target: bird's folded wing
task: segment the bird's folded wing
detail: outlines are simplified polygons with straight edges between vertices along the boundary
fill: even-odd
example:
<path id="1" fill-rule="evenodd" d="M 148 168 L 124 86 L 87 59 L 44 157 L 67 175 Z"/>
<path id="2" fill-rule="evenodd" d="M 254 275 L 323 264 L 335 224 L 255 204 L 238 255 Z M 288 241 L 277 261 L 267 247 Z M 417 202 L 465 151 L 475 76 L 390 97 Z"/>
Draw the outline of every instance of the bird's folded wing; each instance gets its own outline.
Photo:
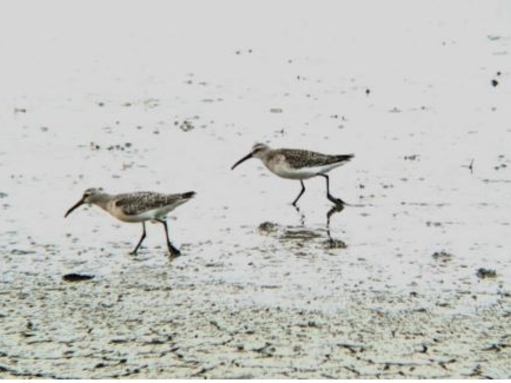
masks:
<path id="1" fill-rule="evenodd" d="M 168 195 L 151 192 L 140 192 L 132 194 L 119 195 L 119 197 L 115 202 L 116 206 L 122 209 L 125 215 L 133 215 L 150 210 L 157 209 L 167 205 L 171 205 L 177 202 L 181 199 L 181 195 L 179 194 Z"/>
<path id="2" fill-rule="evenodd" d="M 327 155 L 320 153 L 309 151 L 304 150 L 286 149 L 288 150 L 283 150 L 278 154 L 282 154 L 290 165 L 292 167 L 298 169 L 304 167 L 310 167 L 334 164 L 350 160 L 354 155 Z"/>

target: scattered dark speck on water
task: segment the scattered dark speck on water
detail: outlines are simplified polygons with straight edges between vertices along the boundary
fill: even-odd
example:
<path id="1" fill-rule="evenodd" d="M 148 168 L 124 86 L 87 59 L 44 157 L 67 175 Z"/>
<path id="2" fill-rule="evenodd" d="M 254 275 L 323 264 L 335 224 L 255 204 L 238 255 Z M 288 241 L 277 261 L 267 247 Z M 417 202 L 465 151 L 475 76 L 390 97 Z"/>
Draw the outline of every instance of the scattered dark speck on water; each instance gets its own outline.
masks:
<path id="1" fill-rule="evenodd" d="M 480 279 L 489 278 L 495 278 L 497 275 L 496 271 L 492 269 L 480 268 L 479 268 L 476 273 L 477 277 L 482 278 Z"/>
<path id="2" fill-rule="evenodd" d="M 194 129 L 194 125 L 190 122 L 186 120 L 185 121 L 184 120 L 180 126 L 180 129 L 185 132 L 192 131 L 190 130 Z"/>
<path id="3" fill-rule="evenodd" d="M 452 254 L 442 250 L 443 251 L 437 252 L 435 252 L 432 256 L 434 259 L 439 261 L 446 262 L 452 259 L 453 257 L 453 255 Z"/>
<path id="4" fill-rule="evenodd" d="M 62 277 L 63 280 L 67 282 L 77 282 L 86 281 L 94 278 L 94 276 L 92 275 L 80 274 L 74 273 L 70 273 L 72 274 L 67 274 Z"/>
<path id="5" fill-rule="evenodd" d="M 115 150 L 119 150 L 123 151 L 124 149 L 124 147 L 118 144 L 116 145 L 111 145 L 106 149 L 110 151 Z"/>
<path id="6" fill-rule="evenodd" d="M 24 255 L 33 254 L 36 252 L 31 250 L 13 249 L 11 252 L 12 255 Z"/>
<path id="7" fill-rule="evenodd" d="M 499 83 L 497 80 L 493 79 L 492 79 L 491 83 L 493 87 L 496 87 Z"/>
<path id="8" fill-rule="evenodd" d="M 366 95 L 368 95 L 372 92 L 371 91 L 368 87 L 365 91 Z"/>
<path id="9" fill-rule="evenodd" d="M 4 198 L 8 197 L 8 194 L 4 192 L 0 192 L 0 198 Z"/>

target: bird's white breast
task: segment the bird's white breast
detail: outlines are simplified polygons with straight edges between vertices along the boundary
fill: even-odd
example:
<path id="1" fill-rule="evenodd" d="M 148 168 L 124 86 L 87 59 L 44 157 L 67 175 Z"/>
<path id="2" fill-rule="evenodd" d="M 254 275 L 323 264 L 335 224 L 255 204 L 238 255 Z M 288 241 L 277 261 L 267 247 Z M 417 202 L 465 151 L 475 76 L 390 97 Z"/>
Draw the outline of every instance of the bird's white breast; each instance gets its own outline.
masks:
<path id="1" fill-rule="evenodd" d="M 340 166 L 343 163 L 338 163 L 320 166 L 310 167 L 297 168 L 292 168 L 284 161 L 278 161 L 280 162 L 273 163 L 272 166 L 268 166 L 268 169 L 277 175 L 283 178 L 290 179 L 300 180 L 307 179 L 314 177 L 321 173 L 326 173 L 336 167 Z"/>

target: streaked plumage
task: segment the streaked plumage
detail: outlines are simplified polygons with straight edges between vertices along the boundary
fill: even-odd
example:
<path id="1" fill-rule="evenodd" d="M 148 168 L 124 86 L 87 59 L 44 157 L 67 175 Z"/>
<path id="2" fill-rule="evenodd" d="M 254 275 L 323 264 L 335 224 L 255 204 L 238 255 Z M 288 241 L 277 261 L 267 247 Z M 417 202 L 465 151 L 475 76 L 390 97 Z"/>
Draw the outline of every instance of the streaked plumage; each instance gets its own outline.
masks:
<path id="1" fill-rule="evenodd" d="M 345 164 L 355 156 L 353 154 L 343 155 L 329 155 L 311 151 L 298 149 L 272 149 L 267 145 L 258 143 L 254 145 L 251 152 L 233 165 L 232 170 L 246 160 L 253 157 L 259 158 L 268 169 L 275 174 L 283 178 L 290 179 L 300 180 L 302 186 L 302 190 L 292 204 L 296 206 L 298 200 L 306 189 L 302 180 L 318 176 L 322 176 L 326 178 L 327 184 L 327 198 L 337 205 L 341 205 L 345 204 L 342 200 L 331 196 L 329 190 L 329 179 L 326 173 L 335 168 Z"/>
<path id="2" fill-rule="evenodd" d="M 180 193 L 174 194 L 165 194 L 145 191 L 113 195 L 106 193 L 100 188 L 90 188 L 85 191 L 81 200 L 71 207 L 64 216 L 67 217 L 70 213 L 83 204 L 94 204 L 100 207 L 116 218 L 124 222 L 135 223 L 142 223 L 143 227 L 143 234 L 132 254 L 136 254 L 139 247 L 146 236 L 145 229 L 145 221 L 152 220 L 163 224 L 165 229 L 168 250 L 171 255 L 178 255 L 181 253 L 171 243 L 168 236 L 168 229 L 164 217 L 178 206 L 188 201 L 195 196 L 195 192 Z"/>
<path id="3" fill-rule="evenodd" d="M 120 210 L 126 216 L 137 218 L 139 219 L 146 214 L 152 214 L 152 210 L 156 210 L 155 217 L 159 218 L 173 210 L 178 206 L 186 202 L 193 197 L 194 192 L 190 192 L 181 194 L 164 194 L 153 192 L 135 192 L 133 193 L 119 194 L 113 197 L 114 206 Z M 119 216 L 115 216 L 122 220 Z"/>

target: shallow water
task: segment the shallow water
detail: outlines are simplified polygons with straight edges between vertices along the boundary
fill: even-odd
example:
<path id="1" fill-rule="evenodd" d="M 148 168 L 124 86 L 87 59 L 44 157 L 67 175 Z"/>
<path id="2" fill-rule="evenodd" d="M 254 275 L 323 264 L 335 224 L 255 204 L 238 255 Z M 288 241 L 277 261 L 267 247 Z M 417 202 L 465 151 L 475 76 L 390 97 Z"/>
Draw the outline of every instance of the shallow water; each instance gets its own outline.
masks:
<path id="1" fill-rule="evenodd" d="M 0 75 L 2 82 L 0 124 L 3 144 L 0 148 L 1 269 L 0 278 L 0 376 L 11 377 L 331 377 L 510 377 L 507 323 L 511 311 L 509 234 L 510 157 L 509 16 L 505 2 L 441 4 L 425 2 L 412 6 L 395 1 L 381 9 L 374 1 L 358 8 L 349 2 L 321 8 L 297 4 L 292 20 L 283 6 L 242 9 L 226 1 L 235 17 L 227 17 L 220 8 L 198 11 L 191 5 L 180 4 L 178 17 L 167 23 L 164 2 L 150 10 L 140 5 L 121 6 L 126 12 L 111 29 L 114 8 L 107 8 L 97 17 L 94 30 L 85 27 L 92 10 L 78 7 L 84 17 L 76 20 L 64 3 L 57 3 L 70 17 L 51 21 L 48 9 L 38 10 L 48 17 L 29 21 L 32 29 L 13 25 L 14 16 L 0 25 L 18 31 L 0 39 L 7 54 Z M 118 223 L 96 208 L 81 208 L 64 220 L 63 215 L 86 188 L 101 186 L 112 193 L 139 190 L 170 192 L 197 191 L 197 197 L 170 215 L 170 237 L 185 255 L 168 262 L 161 225 L 148 225 L 148 236 L 137 257 L 129 255 L 140 235 L 141 226 Z M 255 159 L 229 170 L 258 141 L 331 153 L 356 153 L 351 163 L 330 173 L 331 193 L 353 204 L 326 220 L 330 207 L 323 178 L 308 180 L 297 211 L 290 204 L 301 189 L 299 183 L 274 177 Z M 71 273 L 95 275 L 91 281 L 70 283 L 61 279 Z M 478 278 L 478 268 L 495 269 L 496 278 Z M 44 33 L 34 34 L 44 19 Z M 395 16 L 397 6 L 406 17 Z M 25 14 L 12 6 L 13 15 Z M 447 257 L 433 257 L 443 250 Z"/>

